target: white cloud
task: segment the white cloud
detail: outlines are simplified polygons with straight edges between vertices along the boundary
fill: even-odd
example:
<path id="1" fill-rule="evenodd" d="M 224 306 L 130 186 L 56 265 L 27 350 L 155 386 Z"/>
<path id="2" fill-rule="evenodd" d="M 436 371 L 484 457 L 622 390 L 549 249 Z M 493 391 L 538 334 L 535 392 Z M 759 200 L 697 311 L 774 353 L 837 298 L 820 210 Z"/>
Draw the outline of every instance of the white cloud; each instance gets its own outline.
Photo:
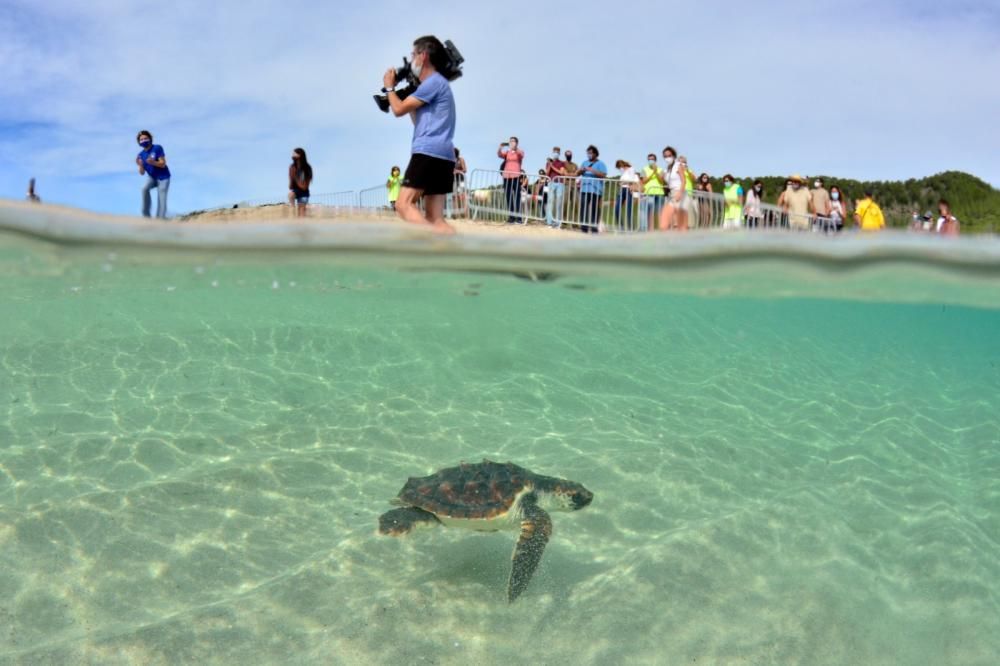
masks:
<path id="1" fill-rule="evenodd" d="M 140 187 L 132 165 L 135 131 L 148 127 L 164 145 L 175 174 L 170 203 L 176 211 L 246 198 L 282 195 L 288 150 L 305 146 L 317 171 L 317 191 L 352 189 L 379 182 L 390 163 L 406 163 L 409 123 L 381 115 L 370 98 L 384 69 L 408 52 L 413 37 L 428 31 L 454 40 L 467 58 L 466 76 L 454 84 L 460 115 L 457 141 L 472 166 L 494 168 L 496 143 L 516 133 L 528 151 L 528 166 L 537 168 L 553 143 L 573 147 L 580 155 L 588 142 L 600 145 L 604 157 L 638 159 L 670 142 L 688 155 L 695 169 L 751 175 L 797 171 L 867 178 L 905 178 L 958 167 L 1000 184 L 1000 135 L 991 129 L 1000 108 L 1000 92 L 990 83 L 1000 71 L 999 26 L 995 5 L 961 2 L 944 13 L 931 3 L 847 2 L 728 4 L 633 2 L 617 6 L 595 2 L 431 3 L 387 2 L 319 7 L 303 2 L 142 3 L 9 0 L 0 11 L 0 60 L 6 81 L 0 95 L 0 195 L 19 197 L 29 174 L 51 198 L 106 210 L 134 211 L 138 195 L 121 201 L 118 193 Z M 113 200 L 99 187 L 109 179 L 70 181 L 117 173 Z"/>

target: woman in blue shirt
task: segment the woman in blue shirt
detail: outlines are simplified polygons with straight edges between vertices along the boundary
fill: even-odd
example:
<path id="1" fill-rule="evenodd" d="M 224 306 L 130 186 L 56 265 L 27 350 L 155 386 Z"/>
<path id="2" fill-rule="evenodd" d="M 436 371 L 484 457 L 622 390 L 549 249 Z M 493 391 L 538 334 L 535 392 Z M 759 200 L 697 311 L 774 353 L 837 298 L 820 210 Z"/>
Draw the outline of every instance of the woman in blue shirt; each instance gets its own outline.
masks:
<path id="1" fill-rule="evenodd" d="M 599 150 L 591 144 L 587 149 L 587 160 L 581 164 L 579 171 L 580 177 L 581 203 L 581 232 L 586 233 L 598 233 L 603 193 L 607 171 L 607 167 L 599 158 Z"/>

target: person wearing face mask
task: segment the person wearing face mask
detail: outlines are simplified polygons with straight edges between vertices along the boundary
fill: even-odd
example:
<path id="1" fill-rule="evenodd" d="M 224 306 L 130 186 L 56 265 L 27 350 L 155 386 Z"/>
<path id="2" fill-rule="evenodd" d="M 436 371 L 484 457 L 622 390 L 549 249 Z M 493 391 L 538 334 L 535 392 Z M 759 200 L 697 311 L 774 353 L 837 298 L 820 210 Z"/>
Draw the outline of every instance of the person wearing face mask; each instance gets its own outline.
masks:
<path id="1" fill-rule="evenodd" d="M 647 163 L 640 176 L 643 197 L 639 223 L 639 231 L 647 231 L 651 228 L 655 228 L 656 221 L 659 217 L 664 202 L 666 177 L 663 170 L 658 167 L 656 154 L 650 153 L 647 157 Z"/>
<path id="2" fill-rule="evenodd" d="M 814 187 L 810 193 L 811 200 L 810 201 L 811 210 L 815 216 L 814 229 L 818 231 L 828 232 L 832 231 L 833 226 L 830 220 L 831 198 L 824 186 L 825 184 L 822 178 L 816 178 L 814 182 Z"/>
<path id="3" fill-rule="evenodd" d="M 547 226 L 558 229 L 560 222 L 555 218 L 562 218 L 565 195 L 565 183 L 564 178 L 567 174 L 566 163 L 561 160 L 561 149 L 557 146 L 552 149 L 550 157 L 546 161 L 545 175 L 548 180 L 548 194 L 545 204 L 545 217 Z"/>
<path id="4" fill-rule="evenodd" d="M 810 218 L 811 196 L 809 190 L 803 186 L 803 178 L 797 174 L 789 178 L 790 188 L 784 194 L 781 200 L 783 209 L 787 216 L 789 228 L 800 230 L 808 230 L 810 226 Z"/>
<path id="5" fill-rule="evenodd" d="M 633 230 L 633 199 L 639 183 L 639 177 L 630 163 L 624 160 L 618 159 L 615 166 L 619 173 L 619 193 L 615 205 L 615 223 L 618 230 Z"/>
<path id="6" fill-rule="evenodd" d="M 739 229 L 742 225 L 742 215 L 744 207 L 744 192 L 742 186 L 737 182 L 731 174 L 726 174 L 723 179 L 725 209 L 724 216 L 723 229 Z"/>
<path id="7" fill-rule="evenodd" d="M 669 146 L 663 150 L 667 176 L 666 183 L 668 190 L 667 201 L 660 215 L 660 230 L 665 231 L 675 228 L 682 231 L 687 230 L 686 190 L 684 184 L 686 177 L 684 168 L 677 160 L 677 153 L 675 149 Z"/>
<path id="8" fill-rule="evenodd" d="M 444 46 L 435 36 L 423 36 L 414 41 L 410 69 L 420 82 L 419 88 L 404 100 L 393 90 L 397 84 L 395 69 L 388 69 L 383 77 L 384 89 L 394 117 L 409 115 L 414 125 L 410 161 L 405 173 L 395 210 L 402 220 L 415 224 L 429 224 L 433 230 L 442 233 L 454 233 L 454 229 L 444 219 L 446 197 L 454 191 L 456 156 L 453 142 L 456 124 L 456 111 L 455 102 L 449 82 L 438 70 L 448 64 Z M 424 204 L 424 213 L 417 204 L 422 197 Z"/>
<path id="9" fill-rule="evenodd" d="M 142 215 L 147 218 L 151 216 L 151 189 L 157 189 L 157 209 L 156 218 L 165 219 L 167 215 L 167 198 L 171 175 L 166 163 L 165 153 L 162 147 L 153 143 L 153 138 L 150 132 L 143 130 L 137 134 L 136 140 L 141 148 L 136 159 L 139 174 L 146 177 L 142 191 Z"/>
<path id="10" fill-rule="evenodd" d="M 580 228 L 583 233 L 599 233 L 602 205 L 602 197 L 604 190 L 607 173 L 607 167 L 599 158 L 599 150 L 592 145 L 587 148 L 587 160 L 580 165 L 581 217 L 581 223 Z"/>
<path id="11" fill-rule="evenodd" d="M 390 207 L 395 211 L 398 198 L 401 190 L 402 180 L 400 169 L 398 166 L 392 166 L 389 178 L 386 183 L 387 197 Z"/>
<path id="12" fill-rule="evenodd" d="M 573 155 L 572 151 L 567 149 L 564 154 L 565 158 L 565 163 L 566 175 L 569 177 L 574 177 L 578 174 L 579 166 L 573 162 Z"/>
<path id="13" fill-rule="evenodd" d="M 522 222 L 520 215 L 521 203 L 521 197 L 520 180 L 523 169 L 524 151 L 519 148 L 519 141 L 517 137 L 511 137 L 508 143 L 501 143 L 498 149 L 497 156 L 503 160 L 501 171 L 504 187 L 506 205 L 510 214 L 507 224 L 516 224 Z"/>
<path id="14" fill-rule="evenodd" d="M 292 153 L 292 163 L 289 167 L 289 203 L 295 207 L 298 217 L 305 217 L 310 194 L 309 189 L 313 176 L 312 169 L 307 160 L 305 151 L 301 148 L 295 148 Z"/>
<path id="15" fill-rule="evenodd" d="M 846 218 L 847 204 L 839 187 L 833 184 L 830 189 L 830 208 L 829 217 L 832 230 L 839 233 L 843 230 L 844 224 Z"/>
<path id="16" fill-rule="evenodd" d="M 757 179 L 746 196 L 743 212 L 746 222 L 748 228 L 759 228 L 763 212 L 762 207 L 764 193 L 763 182 Z"/>
<path id="17" fill-rule="evenodd" d="M 702 227 L 711 227 L 713 220 L 711 198 L 701 193 L 711 193 L 714 191 L 709 174 L 705 173 L 701 173 L 695 181 L 694 194 L 697 204 L 696 208 L 697 226 Z"/>

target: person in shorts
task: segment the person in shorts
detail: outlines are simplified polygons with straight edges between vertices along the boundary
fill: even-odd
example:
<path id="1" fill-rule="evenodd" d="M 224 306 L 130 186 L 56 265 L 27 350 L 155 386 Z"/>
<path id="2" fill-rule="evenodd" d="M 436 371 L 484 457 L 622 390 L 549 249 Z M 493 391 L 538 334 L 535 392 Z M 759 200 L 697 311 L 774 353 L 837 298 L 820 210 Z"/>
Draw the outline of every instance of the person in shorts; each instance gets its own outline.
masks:
<path id="1" fill-rule="evenodd" d="M 414 123 L 410 162 L 405 172 L 399 198 L 396 203 L 397 214 L 405 221 L 418 224 L 430 224 L 435 231 L 454 234 L 454 229 L 444 219 L 446 197 L 453 191 L 456 161 L 453 141 L 456 123 L 455 101 L 448 80 L 437 70 L 447 64 L 444 46 L 435 36 L 424 36 L 414 41 L 410 67 L 421 85 L 404 100 L 393 89 L 397 83 L 394 69 L 388 69 L 383 80 L 392 113 L 397 117 L 409 115 Z M 422 196 L 426 217 L 417 204 Z"/>
<path id="2" fill-rule="evenodd" d="M 298 217 L 305 217 L 307 213 L 307 206 L 310 196 L 310 187 L 313 177 L 312 168 L 307 159 L 306 153 L 303 148 L 295 148 L 292 152 L 292 162 L 289 167 L 289 190 L 288 199 Z"/>

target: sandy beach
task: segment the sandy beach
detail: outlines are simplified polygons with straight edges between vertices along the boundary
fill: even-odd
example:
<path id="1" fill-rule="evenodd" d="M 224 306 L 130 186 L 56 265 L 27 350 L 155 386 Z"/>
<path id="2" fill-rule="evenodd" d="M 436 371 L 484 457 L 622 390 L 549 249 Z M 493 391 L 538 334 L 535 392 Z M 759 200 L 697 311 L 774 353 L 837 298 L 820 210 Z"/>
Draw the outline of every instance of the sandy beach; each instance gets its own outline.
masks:
<path id="1" fill-rule="evenodd" d="M 221 209 L 199 212 L 176 218 L 186 223 L 209 223 L 282 222 L 292 225 L 323 224 L 369 220 L 375 222 L 394 222 L 409 228 L 420 228 L 420 225 L 411 225 L 400 220 L 388 211 L 375 213 L 368 211 L 334 212 L 323 206 L 311 206 L 307 217 L 301 218 L 294 217 L 290 206 L 279 204 L 243 208 Z M 519 224 L 507 224 L 503 222 L 475 221 L 464 219 L 447 220 L 459 233 L 465 234 L 538 237 L 555 238 L 563 236 L 582 237 L 587 236 L 573 230 L 556 230 L 539 223 Z"/>

